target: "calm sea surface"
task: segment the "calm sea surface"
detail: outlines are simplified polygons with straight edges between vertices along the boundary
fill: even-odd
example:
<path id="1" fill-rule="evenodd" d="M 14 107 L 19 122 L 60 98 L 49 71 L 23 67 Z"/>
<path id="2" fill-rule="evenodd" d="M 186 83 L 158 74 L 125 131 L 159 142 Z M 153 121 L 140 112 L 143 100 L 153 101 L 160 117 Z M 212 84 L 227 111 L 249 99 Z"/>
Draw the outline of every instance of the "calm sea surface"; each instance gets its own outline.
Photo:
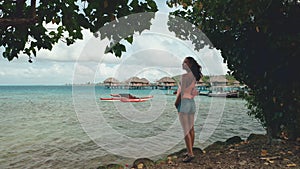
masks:
<path id="1" fill-rule="evenodd" d="M 179 124 L 176 111 L 173 105 L 175 96 L 165 94 L 169 91 L 163 90 L 110 90 L 99 86 L 93 87 L 51 86 L 0 86 L 0 142 L 0 168 L 93 168 L 110 163 L 117 163 L 121 164 L 132 163 L 134 157 L 144 157 L 146 152 L 154 161 L 166 154 L 177 151 L 185 147 L 182 137 L 182 131 L 178 128 Z M 195 130 L 196 134 L 195 143 L 196 147 L 204 148 L 215 141 L 224 141 L 231 136 L 239 136 L 245 139 L 252 133 L 266 133 L 261 125 L 254 119 L 248 116 L 244 100 L 239 99 L 212 98 L 204 96 L 196 96 L 197 111 L 195 122 Z M 140 96 L 153 95 L 153 99 L 149 101 L 140 103 L 104 102 L 99 100 L 100 97 L 109 97 L 109 93 L 129 93 Z"/>

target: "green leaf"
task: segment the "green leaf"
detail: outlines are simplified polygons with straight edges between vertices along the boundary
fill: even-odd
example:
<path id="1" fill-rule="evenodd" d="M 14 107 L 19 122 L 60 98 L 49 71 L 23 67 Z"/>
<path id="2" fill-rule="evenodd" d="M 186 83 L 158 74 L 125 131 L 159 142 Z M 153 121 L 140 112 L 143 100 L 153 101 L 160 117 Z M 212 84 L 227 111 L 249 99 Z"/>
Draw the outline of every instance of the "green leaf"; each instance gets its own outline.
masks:
<path id="1" fill-rule="evenodd" d="M 152 8 L 150 9 L 157 9 L 157 7 L 156 3 L 152 0 L 147 0 L 148 5 Z"/>
<path id="2" fill-rule="evenodd" d="M 139 1 L 137 0 L 132 0 L 132 2 L 130 4 L 131 7 L 135 9 L 139 6 Z"/>
<path id="3" fill-rule="evenodd" d="M 127 42 L 129 42 L 131 45 L 133 41 L 133 36 L 130 36 L 126 38 Z"/>
<path id="4" fill-rule="evenodd" d="M 41 48 L 52 49 L 53 44 L 57 43 L 61 37 L 66 36 L 66 42 L 68 46 L 73 43 L 78 39 L 83 39 L 82 28 L 88 29 L 92 32 L 97 32 L 104 25 L 110 22 L 113 18 L 112 16 L 122 17 L 136 12 L 153 11 L 157 11 L 157 6 L 154 0 L 147 0 L 143 1 L 139 0 L 123 1 L 106 1 L 107 3 L 105 9 L 103 3 L 97 1 L 83 0 L 81 5 L 76 2 L 78 1 L 70 0 L 64 1 L 64 3 L 58 0 L 48 1 L 42 0 L 36 8 L 37 22 L 32 23 L 30 22 L 22 24 L 11 25 L 6 32 L 2 32 L 0 47 L 5 47 L 3 57 L 4 57 L 10 60 L 15 57 L 17 58 L 19 54 L 23 52 L 27 55 L 36 54 Z M 15 8 L 15 1 L 5 1 L 3 5 L 3 19 L 10 19 L 15 17 L 17 12 Z M 151 24 L 150 20 L 155 17 L 154 15 L 148 18 L 137 18 L 137 21 L 140 21 L 142 27 L 140 26 L 130 28 L 129 35 L 135 32 L 140 32 L 150 28 Z M 107 51 L 114 53 L 119 57 L 121 56 L 122 52 L 126 51 L 126 47 L 120 44 Z M 115 41 L 120 41 L 119 37 L 112 37 L 112 35 L 108 33 L 101 33 L 101 39 L 108 38 Z M 43 23 L 51 23 L 59 25 L 58 26 L 57 30 L 45 30 L 50 25 L 46 25 Z M 31 13 L 30 16 L 27 7 L 24 10 L 24 18 L 32 18 Z M 133 44 L 133 36 L 128 36 L 130 37 L 124 38 L 128 43 Z M 33 39 L 34 43 L 30 43 L 29 47 L 24 43 L 27 43 L 28 39 Z M 1 30 L 5 30 L 1 24 Z"/>
<path id="5" fill-rule="evenodd" d="M 117 57 L 121 57 L 122 52 L 120 50 L 116 50 L 115 53 L 115 54 Z"/>

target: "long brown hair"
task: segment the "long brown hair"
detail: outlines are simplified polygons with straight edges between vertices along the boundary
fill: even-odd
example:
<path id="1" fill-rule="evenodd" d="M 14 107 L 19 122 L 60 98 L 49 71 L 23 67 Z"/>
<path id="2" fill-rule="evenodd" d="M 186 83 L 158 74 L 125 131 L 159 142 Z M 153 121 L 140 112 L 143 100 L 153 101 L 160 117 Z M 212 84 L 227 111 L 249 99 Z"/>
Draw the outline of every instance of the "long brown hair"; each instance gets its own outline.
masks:
<path id="1" fill-rule="evenodd" d="M 196 80 L 199 81 L 203 75 L 201 71 L 202 69 L 202 68 L 197 62 L 194 58 L 189 56 L 190 57 L 186 57 L 186 58 L 189 62 L 191 64 L 188 64 L 190 69 L 192 72 Z"/>

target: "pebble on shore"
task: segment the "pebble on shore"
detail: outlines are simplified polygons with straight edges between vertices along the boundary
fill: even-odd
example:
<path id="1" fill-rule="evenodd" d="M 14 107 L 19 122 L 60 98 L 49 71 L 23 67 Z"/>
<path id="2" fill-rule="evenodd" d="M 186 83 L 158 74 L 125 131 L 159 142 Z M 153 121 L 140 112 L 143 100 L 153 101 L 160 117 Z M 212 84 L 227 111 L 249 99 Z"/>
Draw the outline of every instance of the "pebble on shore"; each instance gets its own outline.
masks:
<path id="1" fill-rule="evenodd" d="M 281 140 L 268 144 L 267 136 L 258 134 L 252 134 L 245 140 L 243 140 L 237 136 L 231 137 L 224 142 L 218 141 L 214 143 L 202 150 L 199 148 L 194 148 L 195 159 L 189 163 L 182 163 L 183 155 L 187 149 L 183 149 L 177 152 L 173 153 L 162 159 L 156 161 L 146 158 L 140 158 L 135 160 L 133 164 L 128 166 L 131 169 L 196 169 L 235 168 L 267 168 L 300 168 L 300 138 L 297 141 Z M 124 169 L 124 166 L 115 164 L 112 164 L 98 167 L 98 169 Z"/>

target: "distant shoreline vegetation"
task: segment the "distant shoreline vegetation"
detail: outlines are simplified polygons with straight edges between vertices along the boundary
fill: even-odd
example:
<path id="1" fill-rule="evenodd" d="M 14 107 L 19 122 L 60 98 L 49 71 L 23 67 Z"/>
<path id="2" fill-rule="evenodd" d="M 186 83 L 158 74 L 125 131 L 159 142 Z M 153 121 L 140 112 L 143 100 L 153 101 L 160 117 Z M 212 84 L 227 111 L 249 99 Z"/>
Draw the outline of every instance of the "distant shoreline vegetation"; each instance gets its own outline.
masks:
<path id="1" fill-rule="evenodd" d="M 124 81 L 120 81 L 114 77 L 110 77 L 106 79 L 102 82 L 88 82 L 80 84 L 74 84 L 68 83 L 64 85 L 69 86 L 98 86 L 115 87 L 119 86 L 136 87 L 151 87 L 155 86 L 162 87 L 176 87 L 180 80 L 180 75 L 176 75 L 178 76 L 168 77 L 164 77 L 154 82 L 150 82 L 147 78 L 132 77 Z M 231 75 L 214 75 L 212 76 L 205 76 L 200 79 L 197 83 L 198 86 L 208 86 L 206 87 L 215 86 L 237 86 L 244 85 L 238 81 Z"/>

